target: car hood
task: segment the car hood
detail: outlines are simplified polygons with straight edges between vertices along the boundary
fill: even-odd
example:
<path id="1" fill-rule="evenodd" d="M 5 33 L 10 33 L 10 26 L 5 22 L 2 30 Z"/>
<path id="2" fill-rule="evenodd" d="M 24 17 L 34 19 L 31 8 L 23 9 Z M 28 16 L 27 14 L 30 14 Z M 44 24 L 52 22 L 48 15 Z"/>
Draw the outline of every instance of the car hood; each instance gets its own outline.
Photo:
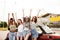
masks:
<path id="1" fill-rule="evenodd" d="M 51 36 L 60 36 L 60 34 L 48 34 Z"/>
<path id="2" fill-rule="evenodd" d="M 60 39 L 60 34 L 48 34 L 51 38 L 56 39 Z"/>

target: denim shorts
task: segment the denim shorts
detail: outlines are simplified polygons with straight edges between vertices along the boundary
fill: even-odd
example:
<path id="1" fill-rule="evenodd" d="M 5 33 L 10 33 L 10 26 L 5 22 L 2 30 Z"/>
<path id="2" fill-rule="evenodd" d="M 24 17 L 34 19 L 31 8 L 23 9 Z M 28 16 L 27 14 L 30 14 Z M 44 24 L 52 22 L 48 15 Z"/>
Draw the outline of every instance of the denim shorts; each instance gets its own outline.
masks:
<path id="1" fill-rule="evenodd" d="M 30 30 L 24 30 L 23 34 L 24 36 L 30 33 Z"/>
<path id="2" fill-rule="evenodd" d="M 33 29 L 31 30 L 32 38 L 37 38 L 38 36 L 38 31 L 37 33 L 36 29 Z"/>
<path id="3" fill-rule="evenodd" d="M 17 36 L 19 37 L 23 36 L 23 32 L 17 32 Z"/>

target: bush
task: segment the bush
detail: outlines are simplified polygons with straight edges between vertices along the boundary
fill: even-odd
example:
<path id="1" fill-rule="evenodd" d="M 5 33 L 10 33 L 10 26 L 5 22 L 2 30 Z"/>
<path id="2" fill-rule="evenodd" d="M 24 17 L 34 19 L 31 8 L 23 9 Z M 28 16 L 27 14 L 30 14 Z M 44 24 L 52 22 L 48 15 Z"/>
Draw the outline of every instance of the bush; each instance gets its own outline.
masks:
<path id="1" fill-rule="evenodd" d="M 1 29 L 3 26 L 4 28 L 7 27 L 7 22 L 3 22 L 3 20 L 0 24 Z"/>

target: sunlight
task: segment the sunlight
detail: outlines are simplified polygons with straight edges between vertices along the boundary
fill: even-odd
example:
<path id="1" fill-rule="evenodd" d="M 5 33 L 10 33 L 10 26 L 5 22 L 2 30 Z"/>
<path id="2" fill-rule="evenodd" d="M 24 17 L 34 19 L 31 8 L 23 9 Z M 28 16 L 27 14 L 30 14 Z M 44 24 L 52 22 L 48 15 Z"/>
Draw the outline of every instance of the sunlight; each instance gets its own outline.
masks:
<path id="1" fill-rule="evenodd" d="M 40 10 L 40 12 L 38 16 L 40 16 L 44 14 L 49 13 L 60 14 L 60 0 L 0 0 L 0 15 L 1 13 L 0 18 L 2 20 L 7 21 L 8 15 L 8 13 L 14 13 L 16 18 L 18 19 L 21 18 L 22 20 L 23 14 L 22 9 L 24 9 L 24 16 L 29 16 L 30 14 L 30 9 L 32 9 L 31 17 L 32 16 L 37 16 L 39 8 Z"/>

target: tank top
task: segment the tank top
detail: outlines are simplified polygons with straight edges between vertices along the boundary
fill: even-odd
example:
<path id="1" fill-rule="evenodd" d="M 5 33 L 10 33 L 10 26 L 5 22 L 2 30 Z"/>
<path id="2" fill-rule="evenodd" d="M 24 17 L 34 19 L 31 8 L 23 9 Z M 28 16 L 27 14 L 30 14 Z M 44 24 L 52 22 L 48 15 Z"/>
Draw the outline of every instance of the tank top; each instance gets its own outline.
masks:
<path id="1" fill-rule="evenodd" d="M 24 23 L 23 26 L 24 26 L 24 30 L 29 30 L 29 27 L 30 23 L 28 22 L 29 23 Z"/>
<path id="2" fill-rule="evenodd" d="M 10 25 L 9 27 L 11 32 L 15 32 L 16 30 L 16 26 L 14 25 Z"/>

